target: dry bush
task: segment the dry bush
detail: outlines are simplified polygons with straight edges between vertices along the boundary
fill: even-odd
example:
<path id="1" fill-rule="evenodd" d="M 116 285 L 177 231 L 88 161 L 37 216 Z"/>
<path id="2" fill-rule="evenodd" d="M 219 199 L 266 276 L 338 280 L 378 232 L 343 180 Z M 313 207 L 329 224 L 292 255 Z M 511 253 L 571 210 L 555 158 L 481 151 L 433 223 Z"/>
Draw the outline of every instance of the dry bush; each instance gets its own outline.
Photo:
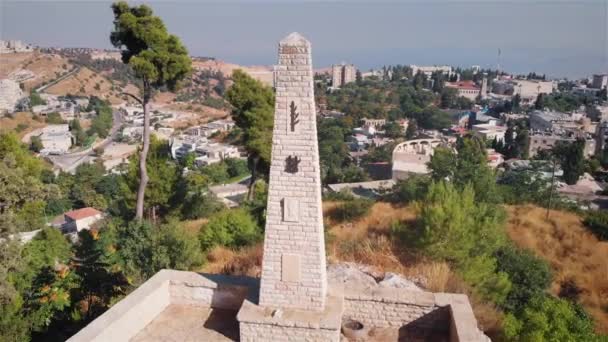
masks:
<path id="1" fill-rule="evenodd" d="M 261 266 L 263 250 L 263 244 L 259 243 L 252 246 L 242 248 L 238 251 L 223 247 L 214 247 L 207 256 L 208 262 L 201 270 L 202 272 L 219 274 L 238 275 L 242 275 L 254 277 L 261 277 Z"/>
<path id="2" fill-rule="evenodd" d="M 517 245 L 531 250 L 550 263 L 554 272 L 554 278 L 551 287 L 551 293 L 557 296 L 562 289 L 561 284 L 573 279 L 581 291 L 579 301 L 594 318 L 596 322 L 596 327 L 599 332 L 608 333 L 608 242 L 601 242 L 583 227 L 581 216 L 568 212 L 551 211 L 549 220 L 546 220 L 546 209 L 531 206 L 512 206 L 507 208 L 509 213 L 508 232 L 511 238 Z"/>

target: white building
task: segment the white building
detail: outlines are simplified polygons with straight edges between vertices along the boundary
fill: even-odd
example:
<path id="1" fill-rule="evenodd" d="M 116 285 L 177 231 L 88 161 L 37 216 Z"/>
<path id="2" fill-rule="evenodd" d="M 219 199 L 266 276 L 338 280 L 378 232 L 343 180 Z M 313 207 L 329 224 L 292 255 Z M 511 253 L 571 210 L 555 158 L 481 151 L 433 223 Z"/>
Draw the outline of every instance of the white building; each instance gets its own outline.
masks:
<path id="1" fill-rule="evenodd" d="M 38 136 L 40 137 L 43 147 L 43 149 L 39 152 L 44 155 L 55 154 L 53 155 L 63 154 L 67 153 L 70 148 L 72 144 L 72 135 L 69 129 L 69 124 L 60 124 L 58 125 L 50 125 L 42 129 L 42 133 Z"/>
<path id="2" fill-rule="evenodd" d="M 443 145 L 442 141 L 438 139 L 417 139 L 415 140 L 406 141 L 397 145 L 394 149 L 392 155 L 392 179 L 396 180 L 408 178 L 410 174 L 425 174 L 429 173 L 427 165 L 431 158 L 436 147 Z"/>
<path id="3" fill-rule="evenodd" d="M 608 74 L 595 74 L 594 76 L 593 74 L 592 84 L 592 88 L 601 89 L 606 88 L 608 85 Z"/>
<path id="4" fill-rule="evenodd" d="M 462 81 L 458 82 L 446 82 L 444 87 L 455 89 L 457 90 L 457 96 L 464 97 L 472 101 L 476 101 L 476 100 L 480 95 L 481 89 L 472 81 Z"/>
<path id="5" fill-rule="evenodd" d="M 530 80 L 512 80 L 513 88 L 513 96 L 519 94 L 522 100 L 530 102 L 535 100 L 539 94 L 551 94 L 554 90 L 556 88 L 556 84 L 552 81 Z"/>
<path id="6" fill-rule="evenodd" d="M 356 77 L 356 67 L 352 64 L 347 64 L 343 62 L 337 65 L 332 65 L 332 88 L 339 88 L 347 84 L 355 81 Z"/>
<path id="7" fill-rule="evenodd" d="M 34 48 L 30 45 L 22 42 L 23 41 L 17 40 L 0 40 L 0 54 L 3 53 L 11 53 L 32 52 Z"/>
<path id="8" fill-rule="evenodd" d="M 64 215 L 65 222 L 61 226 L 62 231 L 65 233 L 76 233 L 82 230 L 86 229 L 90 229 L 93 224 L 97 222 L 103 218 L 103 213 L 94 208 L 88 207 L 83 208 L 66 212 Z"/>
<path id="9" fill-rule="evenodd" d="M 480 137 L 487 141 L 488 140 L 492 141 L 495 139 L 498 141 L 504 141 L 506 131 L 507 127 L 503 126 L 499 126 L 492 124 L 478 124 L 472 126 L 473 132 Z"/>
<path id="10" fill-rule="evenodd" d="M 194 160 L 198 166 L 203 166 L 219 162 L 226 159 L 231 158 L 240 158 L 240 153 L 237 147 L 232 145 L 217 143 L 210 144 L 198 146 L 195 150 L 198 157 Z"/>
<path id="11" fill-rule="evenodd" d="M 580 125 L 578 122 L 583 119 L 584 113 L 579 112 L 571 113 L 565 113 L 554 111 L 544 111 L 536 110 L 530 114 L 530 128 L 534 131 L 557 131 L 576 130 Z"/>
<path id="12" fill-rule="evenodd" d="M 7 112 L 11 113 L 15 111 L 15 108 L 18 103 L 24 96 L 22 91 L 18 83 L 12 80 L 8 79 L 2 79 L 0 82 L 0 112 Z"/>
<path id="13" fill-rule="evenodd" d="M 420 71 L 428 77 L 430 77 L 433 73 L 438 72 L 440 72 L 449 76 L 451 76 L 453 73 L 452 67 L 447 65 L 441 66 L 423 66 L 411 65 L 409 66 L 412 70 L 412 74 L 415 75 Z"/>

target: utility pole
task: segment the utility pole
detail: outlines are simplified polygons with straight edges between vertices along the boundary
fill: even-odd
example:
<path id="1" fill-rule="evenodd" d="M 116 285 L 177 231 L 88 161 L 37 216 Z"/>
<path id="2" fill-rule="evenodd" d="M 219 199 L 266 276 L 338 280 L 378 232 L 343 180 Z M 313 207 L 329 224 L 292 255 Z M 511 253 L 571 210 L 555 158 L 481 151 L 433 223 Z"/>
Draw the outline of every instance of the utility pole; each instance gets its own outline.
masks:
<path id="1" fill-rule="evenodd" d="M 555 156 L 551 156 L 552 162 L 552 175 L 551 180 L 550 191 L 547 209 L 546 216 L 546 220 L 550 219 L 549 218 L 550 209 L 552 204 L 553 191 L 554 187 L 555 175 L 556 161 Z"/>

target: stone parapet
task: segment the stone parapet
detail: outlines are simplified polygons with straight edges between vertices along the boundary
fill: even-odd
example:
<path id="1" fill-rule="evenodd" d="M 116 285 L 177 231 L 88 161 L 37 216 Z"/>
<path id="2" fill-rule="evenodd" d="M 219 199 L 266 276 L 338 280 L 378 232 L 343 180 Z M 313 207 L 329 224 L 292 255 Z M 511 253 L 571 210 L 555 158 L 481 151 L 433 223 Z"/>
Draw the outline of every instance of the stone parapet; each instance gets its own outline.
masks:
<path id="1" fill-rule="evenodd" d="M 344 307 L 344 301 L 341 288 L 334 288 L 329 291 L 324 311 L 313 311 L 284 308 L 276 309 L 260 306 L 246 300 L 243 304 L 237 316 L 240 328 L 240 341 L 339 341 L 342 318 Z"/>

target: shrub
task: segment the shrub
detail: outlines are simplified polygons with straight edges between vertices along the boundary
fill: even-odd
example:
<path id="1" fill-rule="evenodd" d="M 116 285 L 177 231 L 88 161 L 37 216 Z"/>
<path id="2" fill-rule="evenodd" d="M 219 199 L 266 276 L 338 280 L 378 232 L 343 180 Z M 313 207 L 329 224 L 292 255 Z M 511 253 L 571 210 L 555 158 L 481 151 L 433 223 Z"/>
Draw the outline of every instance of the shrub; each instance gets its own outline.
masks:
<path id="1" fill-rule="evenodd" d="M 248 174 L 249 172 L 247 161 L 243 159 L 229 158 L 224 160 L 227 166 L 227 170 L 228 174 L 231 178 L 234 177 L 243 176 Z"/>
<path id="2" fill-rule="evenodd" d="M 391 194 L 389 196 L 392 201 L 398 203 L 406 203 L 423 199 L 428 191 L 430 183 L 429 177 L 421 175 L 413 175 L 405 180 L 400 180 L 393 186 Z"/>
<path id="3" fill-rule="evenodd" d="M 326 192 L 323 197 L 324 200 L 345 201 L 350 201 L 355 199 L 355 198 L 351 190 L 344 188 L 337 192 Z"/>
<path id="4" fill-rule="evenodd" d="M 217 245 L 233 248 L 239 247 L 251 244 L 258 241 L 261 237 L 261 232 L 254 219 L 248 212 L 243 209 L 236 209 L 232 210 L 224 210 L 212 216 L 207 224 L 203 228 L 199 236 L 202 248 L 206 251 Z"/>
<path id="5" fill-rule="evenodd" d="M 588 213 L 588 214 L 583 223 L 599 240 L 604 241 L 608 240 L 608 213 L 603 211 L 592 211 Z"/>
<path id="6" fill-rule="evenodd" d="M 546 296 L 540 296 L 532 299 L 519 315 L 507 314 L 504 321 L 504 332 L 507 340 L 518 341 L 601 341 L 600 337 L 594 334 L 592 321 L 580 307 L 572 304 L 567 301 Z"/>
<path id="7" fill-rule="evenodd" d="M 349 201 L 345 202 L 339 205 L 332 211 L 331 216 L 335 219 L 341 221 L 355 220 L 360 218 L 366 215 L 369 211 L 373 205 L 373 201 L 366 199 L 356 199 Z"/>
<path id="8" fill-rule="evenodd" d="M 512 246 L 508 246 L 500 249 L 495 253 L 497 264 L 497 270 L 507 273 L 512 283 L 512 287 L 503 306 L 506 309 L 510 311 L 517 311 L 525 307 L 533 297 L 542 295 L 551 283 L 552 276 L 550 267 L 547 262 L 537 257 L 529 251 Z"/>
<path id="9" fill-rule="evenodd" d="M 25 130 L 29 127 L 29 125 L 24 123 L 20 123 L 20 125 L 19 123 L 15 129 L 16 132 L 19 133 Z"/>
<path id="10" fill-rule="evenodd" d="M 64 124 L 65 122 L 59 113 L 55 112 L 54 112 L 47 114 L 46 122 L 49 124 Z"/>

